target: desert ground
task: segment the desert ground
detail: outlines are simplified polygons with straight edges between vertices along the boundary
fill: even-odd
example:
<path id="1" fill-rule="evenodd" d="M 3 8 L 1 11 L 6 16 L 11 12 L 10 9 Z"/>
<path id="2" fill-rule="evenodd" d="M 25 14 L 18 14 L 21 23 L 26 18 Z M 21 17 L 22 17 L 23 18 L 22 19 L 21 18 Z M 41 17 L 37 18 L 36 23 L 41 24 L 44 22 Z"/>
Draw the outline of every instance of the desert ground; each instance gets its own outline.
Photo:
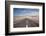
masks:
<path id="1" fill-rule="evenodd" d="M 14 28 L 21 27 L 39 27 L 39 16 L 13 16 L 13 20 Z"/>

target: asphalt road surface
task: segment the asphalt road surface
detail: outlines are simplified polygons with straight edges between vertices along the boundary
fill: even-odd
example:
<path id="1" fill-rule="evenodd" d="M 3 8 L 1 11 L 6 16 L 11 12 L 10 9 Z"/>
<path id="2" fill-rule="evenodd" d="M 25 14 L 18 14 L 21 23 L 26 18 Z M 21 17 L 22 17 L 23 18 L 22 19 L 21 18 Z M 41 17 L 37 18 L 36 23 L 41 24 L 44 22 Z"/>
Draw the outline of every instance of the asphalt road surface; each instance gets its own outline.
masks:
<path id="1" fill-rule="evenodd" d="M 14 28 L 19 27 L 39 27 L 39 23 L 38 23 L 35 21 L 25 18 L 26 19 L 21 20 L 17 22 L 14 21 Z"/>

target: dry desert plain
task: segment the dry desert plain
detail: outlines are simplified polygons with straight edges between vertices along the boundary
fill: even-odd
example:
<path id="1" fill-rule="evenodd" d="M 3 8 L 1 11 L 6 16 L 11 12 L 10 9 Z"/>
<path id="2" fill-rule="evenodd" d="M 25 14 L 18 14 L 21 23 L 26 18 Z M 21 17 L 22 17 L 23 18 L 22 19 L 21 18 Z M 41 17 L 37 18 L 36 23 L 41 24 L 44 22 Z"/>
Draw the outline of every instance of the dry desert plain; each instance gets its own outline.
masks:
<path id="1" fill-rule="evenodd" d="M 13 22 L 14 28 L 21 27 L 39 27 L 39 16 L 13 16 Z"/>

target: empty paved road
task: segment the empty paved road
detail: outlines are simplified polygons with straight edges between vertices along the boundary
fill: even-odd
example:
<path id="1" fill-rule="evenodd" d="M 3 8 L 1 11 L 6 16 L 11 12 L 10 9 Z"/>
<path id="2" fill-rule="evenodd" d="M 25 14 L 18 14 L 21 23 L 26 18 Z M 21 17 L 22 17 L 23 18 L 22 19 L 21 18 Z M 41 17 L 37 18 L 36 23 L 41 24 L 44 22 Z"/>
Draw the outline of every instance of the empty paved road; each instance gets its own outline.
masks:
<path id="1" fill-rule="evenodd" d="M 31 20 L 27 18 L 24 19 L 17 22 L 14 21 L 14 28 L 19 27 L 38 27 L 39 25 L 40 24 L 35 21 Z"/>

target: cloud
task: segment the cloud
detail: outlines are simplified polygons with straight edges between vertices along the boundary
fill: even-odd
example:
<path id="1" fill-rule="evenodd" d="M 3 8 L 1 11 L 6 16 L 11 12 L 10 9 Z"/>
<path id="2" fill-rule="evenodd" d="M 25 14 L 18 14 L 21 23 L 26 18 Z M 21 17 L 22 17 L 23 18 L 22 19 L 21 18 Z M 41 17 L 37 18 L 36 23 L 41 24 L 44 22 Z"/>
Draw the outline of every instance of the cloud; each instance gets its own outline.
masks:
<path id="1" fill-rule="evenodd" d="M 19 9 L 14 9 L 14 16 L 27 16 L 38 15 L 39 13 L 39 9 L 25 9 L 17 8 Z"/>

